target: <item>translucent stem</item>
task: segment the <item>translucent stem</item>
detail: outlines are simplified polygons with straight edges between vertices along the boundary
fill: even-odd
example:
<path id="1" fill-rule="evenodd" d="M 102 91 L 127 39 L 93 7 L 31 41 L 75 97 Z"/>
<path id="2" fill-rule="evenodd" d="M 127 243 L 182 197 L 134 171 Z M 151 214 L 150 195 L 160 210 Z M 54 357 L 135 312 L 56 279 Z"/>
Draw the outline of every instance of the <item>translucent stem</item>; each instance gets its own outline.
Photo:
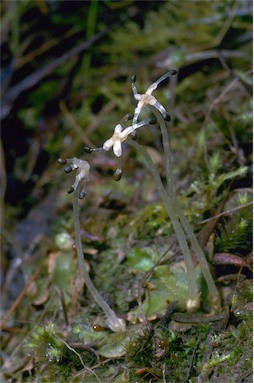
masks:
<path id="1" fill-rule="evenodd" d="M 199 263 L 202 272 L 207 284 L 209 291 L 209 293 L 213 301 L 213 307 L 216 309 L 220 307 L 220 297 L 211 273 L 208 263 L 202 250 L 198 242 L 191 226 L 187 220 L 176 198 L 173 184 L 172 165 L 172 157 L 169 142 L 169 138 L 167 129 L 166 124 L 160 113 L 157 110 L 157 109 L 151 106 L 150 108 L 156 117 L 159 123 L 162 135 L 162 139 L 165 159 L 165 167 L 167 183 L 168 196 L 173 196 L 171 197 L 175 199 L 173 205 L 176 213 L 180 220 L 183 228 L 191 244 Z"/>
<path id="2" fill-rule="evenodd" d="M 185 233 L 184 232 L 175 213 L 173 204 L 175 199 L 169 197 L 161 180 L 160 176 L 156 167 L 152 159 L 146 150 L 140 145 L 136 142 L 128 139 L 128 143 L 136 149 L 144 156 L 146 163 L 147 167 L 151 173 L 154 179 L 157 188 L 161 198 L 165 205 L 167 210 L 179 243 L 184 259 L 186 266 L 187 271 L 186 275 L 189 289 L 189 306 L 190 310 L 195 309 L 199 307 L 199 295 L 195 272 L 192 262 L 191 256 L 186 239 Z"/>
<path id="3" fill-rule="evenodd" d="M 121 319 L 117 317 L 115 313 L 104 300 L 94 285 L 87 271 L 85 266 L 81 240 L 80 233 L 79 208 L 79 202 L 78 198 L 79 194 L 79 186 L 74 192 L 73 206 L 74 222 L 76 251 L 77 251 L 79 269 L 84 279 L 86 285 L 89 291 L 98 305 L 99 305 L 106 315 L 106 321 L 110 329 L 115 332 L 124 331 L 125 329 L 125 322 Z"/>

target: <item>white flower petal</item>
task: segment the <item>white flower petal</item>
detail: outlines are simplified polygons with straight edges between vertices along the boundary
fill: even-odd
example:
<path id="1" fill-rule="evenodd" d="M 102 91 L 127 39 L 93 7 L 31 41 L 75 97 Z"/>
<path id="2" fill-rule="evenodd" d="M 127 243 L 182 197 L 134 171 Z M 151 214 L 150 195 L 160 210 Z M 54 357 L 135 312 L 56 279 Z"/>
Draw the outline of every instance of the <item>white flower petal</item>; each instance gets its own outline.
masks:
<path id="1" fill-rule="evenodd" d="M 122 133 L 121 136 L 121 140 L 122 142 L 132 133 L 134 129 L 133 130 L 133 126 L 128 126 L 130 127 L 125 128 Z"/>
<path id="2" fill-rule="evenodd" d="M 109 139 L 106 141 L 105 142 L 103 145 L 103 149 L 107 151 L 112 147 L 114 143 L 111 137 L 110 139 Z"/>
<path id="3" fill-rule="evenodd" d="M 122 127 L 119 123 L 118 125 L 116 125 L 114 132 L 115 133 L 121 133 L 123 128 Z"/>
<path id="4" fill-rule="evenodd" d="M 119 140 L 117 140 L 114 145 L 113 148 L 114 154 L 118 157 L 120 157 L 122 154 L 122 150 L 121 141 Z"/>

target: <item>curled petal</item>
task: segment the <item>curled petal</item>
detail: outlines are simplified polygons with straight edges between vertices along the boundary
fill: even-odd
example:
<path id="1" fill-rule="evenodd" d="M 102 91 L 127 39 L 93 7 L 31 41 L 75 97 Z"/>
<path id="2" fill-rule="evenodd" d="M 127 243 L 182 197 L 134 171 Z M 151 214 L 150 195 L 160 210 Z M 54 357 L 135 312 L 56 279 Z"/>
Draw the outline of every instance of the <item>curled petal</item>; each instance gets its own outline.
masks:
<path id="1" fill-rule="evenodd" d="M 178 72 L 175 70 L 171 70 L 162 76 L 156 81 L 152 84 L 151 84 L 147 90 L 146 94 L 151 94 L 158 86 L 158 85 L 166 79 L 176 74 Z"/>
<path id="2" fill-rule="evenodd" d="M 105 142 L 103 145 L 103 149 L 107 151 L 112 147 L 114 143 L 112 139 L 111 138 L 106 141 Z"/>
<path id="3" fill-rule="evenodd" d="M 156 100 L 155 99 L 155 103 L 151 104 L 152 105 L 162 114 L 164 113 L 168 114 L 165 108 Z"/>
<path id="4" fill-rule="evenodd" d="M 133 122 L 133 128 L 136 128 L 137 121 L 142 108 L 143 108 L 144 104 L 143 101 L 140 101 L 135 109 L 134 113 Z"/>
<path id="5" fill-rule="evenodd" d="M 116 126 L 114 130 L 114 133 L 121 133 L 123 128 L 121 124 L 119 124 L 117 125 Z"/>
<path id="6" fill-rule="evenodd" d="M 120 157 L 122 154 L 122 149 L 121 142 L 122 141 L 118 140 L 116 141 L 115 142 L 115 143 L 113 147 L 114 154 L 118 157 Z"/>
<path id="7" fill-rule="evenodd" d="M 121 140 L 122 142 L 127 139 L 130 134 L 134 131 L 133 126 L 128 126 L 130 127 L 125 128 L 122 133 L 121 136 Z"/>

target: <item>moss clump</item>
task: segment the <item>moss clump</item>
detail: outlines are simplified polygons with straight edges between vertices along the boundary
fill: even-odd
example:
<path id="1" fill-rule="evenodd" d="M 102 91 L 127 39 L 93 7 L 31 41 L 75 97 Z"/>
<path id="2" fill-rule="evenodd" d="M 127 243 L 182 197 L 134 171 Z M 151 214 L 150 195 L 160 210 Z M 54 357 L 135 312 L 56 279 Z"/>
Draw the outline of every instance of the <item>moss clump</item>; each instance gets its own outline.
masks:
<path id="1" fill-rule="evenodd" d="M 252 209 L 244 209 L 236 214 L 229 220 L 225 221 L 218 234 L 215 243 L 215 247 L 217 252 L 228 252 L 237 253 L 244 254 L 242 253 L 248 254 L 251 249 L 252 245 L 253 234 L 252 215 Z"/>
<path id="2" fill-rule="evenodd" d="M 253 312 L 252 305 L 252 295 L 253 289 L 251 281 L 246 280 L 238 290 L 233 300 L 232 313 L 235 323 L 234 325 L 229 325 L 226 331 L 217 334 L 213 334 L 210 344 L 213 348 L 213 351 L 209 359 L 201 367 L 200 375 L 204 382 L 212 382 L 217 383 L 224 381 L 224 382 L 233 383 L 237 381 L 252 382 L 252 373 L 253 327 L 252 316 Z"/>
<path id="3" fill-rule="evenodd" d="M 130 341 L 126 349 L 126 361 L 129 370 L 128 381 L 133 382 L 137 381 L 137 377 L 140 376 L 139 382 L 146 381 L 147 377 L 160 381 L 163 375 L 167 382 L 184 382 L 192 376 L 197 376 L 197 372 L 201 364 L 205 348 L 205 344 L 210 326 L 201 324 L 185 333 L 177 333 L 165 327 L 158 327 L 147 331 L 143 334 Z"/>
<path id="4" fill-rule="evenodd" d="M 45 326 L 36 326 L 30 336 L 27 340 L 24 348 L 27 354 L 32 356 L 34 363 L 34 368 L 40 374 L 35 375 L 40 377 L 38 382 L 52 383 L 56 381 L 57 376 L 57 383 L 74 382 L 79 380 L 73 379 L 73 373 L 81 370 L 83 366 L 79 357 L 78 354 L 69 349 L 58 333 L 54 324 L 51 323 Z M 92 354 L 87 352 L 86 354 L 82 353 L 82 358 L 87 365 L 89 365 L 95 361 Z"/>
<path id="5" fill-rule="evenodd" d="M 196 383 L 197 381 L 218 383 L 222 381 L 232 383 L 236 381 L 252 382 L 252 293 L 253 289 L 250 281 L 246 280 L 238 290 L 234 299 L 232 307 L 232 315 L 235 325 L 229 325 L 225 331 L 219 332 L 213 329 L 211 324 L 199 324 L 186 331 L 183 326 L 181 331 L 172 331 L 171 327 L 163 327 L 157 324 L 151 326 L 149 330 L 131 340 L 126 347 L 126 363 L 128 370 L 128 382 L 145 382 L 147 378 L 161 381 L 162 376 L 167 383 L 184 382 Z"/>

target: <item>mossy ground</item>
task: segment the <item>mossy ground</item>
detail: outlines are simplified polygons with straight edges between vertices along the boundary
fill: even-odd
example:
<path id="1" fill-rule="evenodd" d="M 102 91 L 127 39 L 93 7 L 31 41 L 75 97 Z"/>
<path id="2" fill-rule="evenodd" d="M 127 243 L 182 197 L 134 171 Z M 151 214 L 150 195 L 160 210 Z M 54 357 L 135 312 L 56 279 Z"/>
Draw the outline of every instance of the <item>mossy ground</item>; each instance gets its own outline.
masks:
<path id="1" fill-rule="evenodd" d="M 0 382 L 92 382 L 113 383 L 152 382 L 227 383 L 252 381 L 252 181 L 252 101 L 251 97 L 252 65 L 252 22 L 250 1 L 208 2 L 149 1 L 144 9 L 142 2 L 130 1 L 120 2 L 109 1 L 89 2 L 62 2 L 32 1 L 1 3 L 3 22 L 2 66 L 6 70 L 3 91 L 4 116 L 2 126 L 3 157 L 1 177 L 5 198 L 1 200 L 1 220 L 5 222 L 1 259 L 1 363 Z M 178 76 L 156 90 L 156 95 L 172 116 L 168 127 L 173 158 L 175 185 L 180 204 L 193 227 L 210 262 L 222 299 L 222 308 L 220 313 L 207 312 L 208 303 L 204 299 L 200 312 L 192 316 L 185 313 L 187 294 L 184 265 L 170 221 L 140 155 L 128 147 L 124 147 L 122 181 L 115 182 L 112 176 L 117 164 L 111 153 L 87 156 L 83 150 L 84 145 L 101 146 L 125 114 L 133 112 L 135 107 L 129 77 L 136 72 L 138 89 L 144 90 L 168 69 L 178 69 Z M 128 322 L 127 333 L 113 334 L 107 329 L 103 315 L 88 293 L 78 271 L 74 242 L 72 199 L 66 192 L 72 181 L 71 176 L 64 176 L 56 160 L 60 157 L 82 156 L 92 164 L 87 196 L 81 203 L 81 235 L 87 267 L 94 283 L 114 310 Z M 148 149 L 164 179 L 160 131 L 154 126 L 138 131 L 138 141 Z M 58 58 L 102 30 L 105 34 L 78 54 L 70 54 L 69 58 L 56 65 Z M 207 291 L 200 278 L 200 287 L 205 297 Z M 31 73 L 35 83 L 31 87 Z"/>

